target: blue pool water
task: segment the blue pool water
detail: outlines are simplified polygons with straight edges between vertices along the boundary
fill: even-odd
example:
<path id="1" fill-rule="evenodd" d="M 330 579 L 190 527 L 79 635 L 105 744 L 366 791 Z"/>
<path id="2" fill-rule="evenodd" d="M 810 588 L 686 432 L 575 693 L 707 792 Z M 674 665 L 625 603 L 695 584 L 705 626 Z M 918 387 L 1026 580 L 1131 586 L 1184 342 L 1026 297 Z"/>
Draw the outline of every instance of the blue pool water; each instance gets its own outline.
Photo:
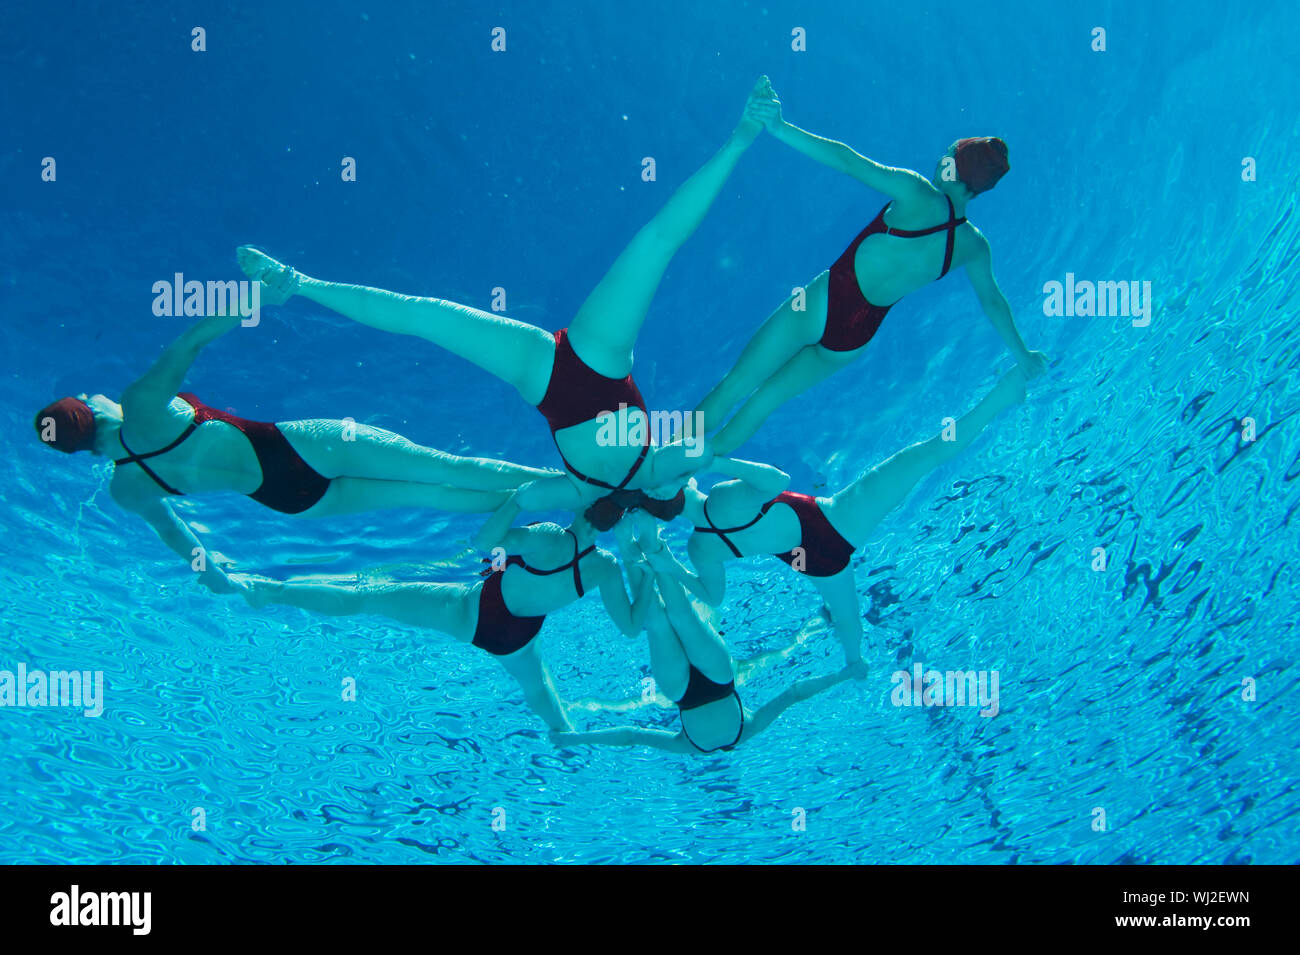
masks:
<path id="1" fill-rule="evenodd" d="M 139 7 L 10 3 L 1 32 L 0 178 L 4 447 L 0 668 L 103 670 L 108 689 L 99 719 L 60 709 L 0 708 L 0 862 L 1300 862 L 1297 529 L 1300 525 L 1300 351 L 1298 281 L 1296 8 L 1290 3 L 842 3 L 601 4 L 347 3 Z M 996 272 L 1029 344 L 1052 355 L 1053 369 L 963 457 L 930 476 L 858 554 L 871 675 L 793 709 L 754 743 L 721 758 L 692 759 L 643 750 L 555 749 L 502 670 L 475 648 L 373 617 L 319 619 L 288 607 L 259 611 L 199 589 L 150 532 L 107 499 L 107 465 L 42 449 L 30 418 L 49 399 L 85 390 L 119 394 L 183 325 L 151 314 L 152 283 L 173 276 L 236 278 L 234 247 L 253 242 L 311 274 L 488 306 L 492 288 L 506 288 L 511 315 L 555 330 L 566 322 L 620 247 L 726 136 L 758 74 L 769 73 L 791 122 L 926 174 L 958 136 L 998 134 L 1011 144 L 1012 173 L 969 213 L 993 243 Z M 864 187 L 762 137 L 665 277 L 637 349 L 637 378 L 654 408 L 690 408 L 717 379 L 770 309 L 828 265 L 882 202 Z M 250 418 L 353 417 L 451 451 L 557 464 L 545 425 L 510 389 L 430 345 L 368 332 L 301 300 L 208 349 L 188 388 Z M 801 491 L 834 487 L 963 410 L 1009 360 L 960 274 L 899 304 L 859 363 L 776 413 L 743 454 L 783 466 Z M 282 518 L 240 497 L 181 499 L 176 508 L 244 571 L 466 580 L 478 566 L 471 518 L 410 511 L 321 523 Z M 812 590 L 773 559 L 734 568 L 722 625 L 737 657 L 801 644 L 742 688 L 751 706 L 839 663 Z M 635 699 L 649 667 L 643 640 L 627 641 L 590 599 L 555 613 L 541 639 L 562 693 L 575 701 Z M 893 706 L 890 674 L 914 666 L 999 671 L 1001 712 Z M 1152 282 L 1153 321 L 1043 315 L 1043 284 L 1066 277 Z M 580 722 L 670 725 L 669 711 L 650 708 Z M 360 699 L 340 702 L 341 677 L 358 679 Z M 341 156 L 357 159 L 357 182 L 340 182 Z M 206 28 L 207 52 L 190 51 L 192 27 Z M 507 28 L 507 52 L 489 50 L 495 26 Z M 642 157 L 656 158 L 658 181 L 641 181 Z M 45 156 L 57 159 L 57 181 L 40 181 Z M 806 29 L 807 51 L 791 51 L 793 28 Z M 1091 50 L 1093 27 L 1106 28 L 1106 51 Z"/>

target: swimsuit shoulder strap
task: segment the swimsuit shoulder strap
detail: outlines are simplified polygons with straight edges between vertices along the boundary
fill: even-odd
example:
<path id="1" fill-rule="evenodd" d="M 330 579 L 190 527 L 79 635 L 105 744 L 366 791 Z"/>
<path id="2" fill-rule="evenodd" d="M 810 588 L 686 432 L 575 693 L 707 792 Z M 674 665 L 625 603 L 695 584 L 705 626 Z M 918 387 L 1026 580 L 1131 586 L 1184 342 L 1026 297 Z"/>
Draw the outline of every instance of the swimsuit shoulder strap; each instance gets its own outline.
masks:
<path id="1" fill-rule="evenodd" d="M 753 526 L 764 517 L 776 499 L 766 502 L 752 520 L 744 524 L 729 528 L 718 528 L 711 519 L 708 513 L 708 499 L 706 498 L 703 507 L 704 517 L 709 526 L 705 528 L 695 527 L 696 531 L 702 533 L 714 533 L 727 545 L 735 557 L 740 558 L 744 556 L 727 535 L 742 531 Z"/>
<path id="2" fill-rule="evenodd" d="M 852 241 L 841 256 L 840 261 L 852 262 L 858 248 L 865 239 L 871 235 L 889 232 L 888 228 L 884 221 L 884 215 L 891 203 L 887 203 L 879 211 L 875 217 Z"/>
<path id="3" fill-rule="evenodd" d="M 567 562 L 559 567 L 548 569 L 535 568 L 518 558 L 518 566 L 522 567 L 527 572 L 536 576 L 549 576 L 572 569 L 575 589 L 579 597 L 585 596 L 585 592 L 582 582 L 579 564 L 582 558 L 593 552 L 597 548 L 594 543 L 584 550 L 579 551 L 577 535 L 570 531 L 565 531 L 573 538 L 574 552 L 573 557 Z"/>
<path id="4" fill-rule="evenodd" d="M 179 446 L 194 432 L 204 419 L 200 417 L 199 408 L 204 407 L 191 395 L 183 394 L 179 396 L 195 409 L 194 419 L 176 439 L 164 447 L 151 452 L 139 453 L 133 452 L 127 444 L 120 429 L 118 435 L 119 441 L 128 453 L 126 457 L 114 460 L 115 465 L 136 464 L 157 484 L 169 494 L 183 496 L 184 492 L 174 488 L 165 482 L 145 461 L 167 453 Z"/>
<path id="5" fill-rule="evenodd" d="M 947 230 L 951 233 L 959 226 L 967 221 L 964 217 L 956 217 L 954 207 L 951 198 L 945 196 L 949 209 L 949 216 L 946 222 L 928 228 L 917 230 L 908 230 L 885 226 L 884 231 L 888 234 L 895 237 L 913 238 L 926 236 Z M 885 210 L 883 208 L 878 218 L 883 225 L 883 215 Z"/>
<path id="6" fill-rule="evenodd" d="M 571 561 L 574 578 L 574 587 L 580 599 L 586 594 L 582 581 L 580 567 L 581 560 L 596 550 L 595 542 L 579 552 L 577 535 L 570 530 L 566 531 L 573 538 L 574 550 L 574 555 Z"/>
<path id="7" fill-rule="evenodd" d="M 232 419 L 233 416 L 218 411 L 207 405 L 193 393 L 179 393 L 178 397 L 191 405 L 194 410 L 194 423 L 201 424 L 210 420 Z"/>
<path id="8" fill-rule="evenodd" d="M 955 243 L 955 229 L 967 221 L 966 217 L 957 217 L 951 198 L 945 196 L 949 209 L 949 216 L 946 222 L 925 229 L 915 230 L 907 230 L 890 227 L 884 222 L 884 214 L 893 202 L 887 203 L 880 211 L 875 218 L 858 236 L 846 251 L 845 256 L 855 254 L 858 246 L 870 235 L 881 233 L 895 237 L 908 238 L 919 238 L 947 230 L 947 238 L 944 263 L 939 278 L 944 277 L 950 269 Z"/>
<path id="9" fill-rule="evenodd" d="M 585 483 L 611 491 L 619 491 L 624 489 L 637 473 L 645 460 L 650 449 L 647 430 L 647 441 L 643 444 L 640 452 L 636 460 L 621 482 L 617 485 L 610 484 L 600 479 L 588 476 L 574 468 L 561 451 L 560 458 L 570 473 L 579 480 Z"/>
<path id="10" fill-rule="evenodd" d="M 947 236 L 944 263 L 939 278 L 943 278 L 950 269 L 955 245 L 956 228 L 967 221 L 965 217 L 956 217 L 951 197 L 946 197 L 949 205 L 949 219 L 943 228 L 947 228 Z"/>

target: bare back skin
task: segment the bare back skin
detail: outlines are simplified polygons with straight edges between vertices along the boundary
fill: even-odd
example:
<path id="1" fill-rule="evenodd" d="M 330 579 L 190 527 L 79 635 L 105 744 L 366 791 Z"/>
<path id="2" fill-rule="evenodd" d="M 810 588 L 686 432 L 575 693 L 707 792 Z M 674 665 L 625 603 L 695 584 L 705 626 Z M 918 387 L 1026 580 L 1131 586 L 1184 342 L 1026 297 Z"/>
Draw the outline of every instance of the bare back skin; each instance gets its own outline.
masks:
<path id="1" fill-rule="evenodd" d="M 784 489 L 789 476 L 770 466 L 723 458 L 714 467 L 736 477 L 713 487 L 707 496 L 692 485 L 687 489 L 684 516 L 698 528 L 688 539 L 688 554 L 697 573 L 672 560 L 665 567 L 707 602 L 716 606 L 722 601 L 726 585 L 726 563 L 738 558 L 719 535 L 706 528 L 745 528 L 725 535 L 745 557 L 787 553 L 804 543 L 798 518 L 787 504 L 772 504 L 764 515 L 760 509 Z M 900 504 L 925 475 L 960 454 L 1001 411 L 1025 399 L 1025 384 L 1019 368 L 1013 368 L 968 412 L 957 421 L 950 441 L 942 434 L 905 448 L 873 467 L 832 496 L 815 498 L 831 527 L 855 548 L 860 547 L 883 518 Z M 832 576 L 806 578 L 819 590 L 849 664 L 861 660 L 862 622 L 856 585 L 850 565 Z"/>
<path id="2" fill-rule="evenodd" d="M 440 631 L 464 643 L 473 641 L 479 626 L 480 593 L 484 584 L 428 583 L 386 583 L 362 585 L 320 582 L 281 582 L 259 577 L 231 575 L 255 608 L 274 602 L 328 615 L 376 614 L 413 626 Z M 510 614 L 523 617 L 547 615 L 577 600 L 571 568 L 547 575 L 532 574 L 513 564 L 504 570 L 501 583 L 503 599 Z M 570 728 L 565 710 L 542 657 L 537 638 L 510 654 L 493 655 L 518 683 L 530 707 L 555 731 Z M 613 620 L 625 631 L 639 630 L 649 592 L 648 579 L 640 591 L 635 608 L 625 592 L 617 562 L 610 553 L 595 549 L 579 559 L 578 566 L 585 592 L 598 592 Z M 529 566 L 541 571 L 567 567 L 574 558 L 574 535 L 552 524 L 513 530 L 509 542 Z M 585 550 L 595 535 L 585 528 L 578 531 L 579 550 Z"/>
<path id="3" fill-rule="evenodd" d="M 829 349 L 820 344 L 827 324 L 829 268 L 818 275 L 802 293 L 792 294 L 761 326 L 732 369 L 697 408 L 704 416 L 706 430 L 719 430 L 713 442 L 716 452 L 726 455 L 748 439 L 773 411 L 795 396 L 855 361 L 867 345 L 846 352 Z M 889 306 L 936 279 L 943 264 L 946 241 L 944 232 L 913 239 L 882 234 L 868 236 L 859 246 L 854 258 L 857 281 L 865 298 L 874 305 Z M 906 230 L 921 230 L 947 221 L 948 205 L 944 194 L 917 175 L 913 196 L 892 200 L 884 217 L 888 227 Z M 952 268 L 963 267 L 980 260 L 988 243 L 973 225 L 967 222 L 956 228 Z M 717 428 L 728 407 L 744 402 L 725 426 Z M 954 204 L 958 217 L 964 211 Z"/>
<path id="4" fill-rule="evenodd" d="M 262 470 L 247 437 L 226 422 L 210 421 L 194 431 L 182 444 L 166 454 L 147 460 L 148 464 L 166 483 L 188 494 L 223 492 L 250 494 L 263 482 Z M 120 432 L 113 435 L 109 454 L 115 460 L 129 456 L 122 439 L 137 453 L 146 453 L 166 447 L 187 429 L 193 417 L 193 408 L 180 398 L 174 398 L 163 413 L 125 414 Z M 139 465 L 127 464 L 115 467 L 110 488 L 115 497 L 158 497 L 166 494 Z"/>
<path id="5" fill-rule="evenodd" d="M 758 518 L 751 527 L 726 535 L 746 556 L 793 554 L 802 544 L 802 530 L 798 517 L 787 504 L 774 504 L 761 517 L 753 489 L 738 480 L 716 486 L 707 496 L 698 492 L 688 493 L 684 514 L 697 527 L 708 527 L 703 505 L 708 504 L 708 516 L 718 528 L 740 527 Z M 833 576 L 806 578 L 819 592 L 844 651 L 846 664 L 860 663 L 862 629 L 855 581 L 851 565 Z M 696 580 L 705 599 L 720 602 L 725 589 L 725 564 L 737 558 L 717 534 L 695 531 L 688 539 L 687 552 L 697 572 Z M 856 547 L 865 538 L 850 536 L 850 528 L 844 525 L 844 505 L 837 497 L 815 499 L 834 529 Z"/>
<path id="6" fill-rule="evenodd" d="M 743 705 L 735 694 L 679 711 L 682 731 L 627 727 L 584 732 L 554 732 L 551 739 L 559 745 L 646 746 L 677 754 L 716 755 L 749 742 L 771 725 L 783 711 L 849 678 L 864 678 L 867 670 L 860 662 L 831 675 L 798 681 L 754 712 Z M 666 572 L 656 572 L 661 599 L 652 600 L 646 622 L 652 670 L 658 690 L 671 700 L 681 700 L 689 684 L 690 667 L 695 666 L 709 681 L 725 685 L 734 679 L 734 664 L 723 638 L 687 598 L 681 583 Z M 665 549 L 655 530 L 648 546 Z M 656 560 L 642 551 L 642 559 Z"/>
<path id="7" fill-rule="evenodd" d="M 798 517 L 790 506 L 783 503 L 773 504 L 761 517 L 752 495 L 733 481 L 716 486 L 707 496 L 700 494 L 688 494 L 684 515 L 697 527 L 709 527 L 703 507 L 707 501 L 707 518 L 712 520 L 713 525 L 724 530 L 742 526 L 756 520 L 751 526 L 726 535 L 742 553 L 748 556 L 791 554 L 802 544 L 802 530 Z M 718 565 L 736 558 L 718 534 L 696 531 L 688 539 L 688 554 L 696 566 Z M 816 501 L 833 527 L 850 542 L 857 543 L 837 521 L 837 505 L 834 498 L 817 497 Z"/>
<path id="8" fill-rule="evenodd" d="M 186 495 L 224 492 L 251 495 L 281 475 L 266 475 L 251 438 L 233 423 L 211 417 L 196 424 L 197 408 L 178 396 L 189 370 L 203 349 L 241 324 L 239 316 L 218 315 L 201 319 L 176 338 L 143 376 L 124 389 L 120 404 L 101 394 L 80 396 L 94 416 L 93 452 L 116 462 L 109 488 L 114 501 L 150 524 L 163 542 L 195 569 L 200 583 L 219 593 L 232 589 L 224 567 L 207 560 L 193 528 L 176 514 L 170 504 L 172 489 Z M 521 484 L 550 478 L 559 473 L 486 458 L 462 457 L 420 445 L 398 434 L 348 420 L 312 419 L 280 422 L 273 427 L 314 476 L 302 468 L 283 479 L 291 493 L 303 476 L 318 486 L 325 479 L 320 496 L 295 515 L 322 517 L 402 507 L 427 507 L 456 512 L 484 513 L 501 509 Z M 130 460 L 132 451 L 144 460 Z"/>
<path id="9" fill-rule="evenodd" d="M 854 262 L 857 281 L 864 297 L 873 304 L 890 307 L 909 294 L 935 281 L 944 260 L 946 234 L 942 232 L 918 238 L 907 238 L 880 233 L 867 237 L 856 250 Z M 839 365 L 849 364 L 863 350 L 833 351 L 818 344 L 825 331 L 828 305 L 827 289 L 829 273 L 829 268 L 820 273 L 803 289 L 802 310 L 794 308 L 799 299 L 794 293 L 767 320 L 780 319 L 801 330 L 800 338 L 805 346 L 816 347 L 822 360 Z M 921 230 L 945 222 L 948 216 L 948 205 L 944 195 L 919 176 L 918 194 L 905 200 L 892 199 L 883 219 L 889 228 L 909 231 Z M 985 240 L 977 228 L 968 222 L 956 227 L 953 257 L 950 270 L 965 266 L 980 254 Z M 964 212 L 953 203 L 959 217 Z"/>
<path id="10" fill-rule="evenodd" d="M 278 304 L 297 294 L 371 328 L 420 337 L 455 354 L 513 386 L 527 403 L 538 406 L 553 384 L 563 388 L 565 381 L 551 382 L 557 346 L 551 334 L 529 324 L 453 302 L 316 279 L 299 272 L 246 245 L 237 251 L 244 274 L 263 283 L 262 301 Z M 577 357 L 597 374 L 621 379 L 632 372 L 635 343 L 668 263 L 698 227 L 748 146 L 761 130 L 760 122 L 746 113 L 724 146 L 670 196 L 661 210 L 635 234 L 568 323 L 569 340 Z M 554 432 L 556 445 L 570 468 L 564 477 L 535 482 L 500 511 L 484 538 L 497 537 L 521 510 L 581 509 L 608 492 L 606 485 L 648 490 L 672 483 L 690 473 L 680 446 L 652 447 L 633 474 L 642 447 L 597 440 L 603 424 L 595 419 Z M 628 425 L 645 423 L 640 409 L 601 409 L 620 415 L 619 434 L 626 434 Z M 598 480 L 598 484 L 583 482 L 581 475 Z"/>
<path id="11" fill-rule="evenodd" d="M 829 268 L 779 306 L 760 327 L 729 371 L 696 407 L 713 439 L 713 451 L 725 456 L 746 442 L 776 409 L 852 362 L 866 346 L 840 351 L 819 344 L 827 329 Z M 942 174 L 944 163 L 952 160 L 955 143 L 940 161 L 932 180 L 912 170 L 881 165 L 840 143 L 812 135 L 785 122 L 770 82 L 764 89 L 766 99 L 752 107 L 772 135 L 816 160 L 856 179 L 889 197 L 883 220 L 888 228 L 914 232 L 942 225 L 949 221 L 949 200 L 954 218 L 963 218 L 974 194 L 967 186 Z M 852 260 L 858 288 L 868 303 L 883 309 L 942 276 L 948 232 L 944 230 L 926 236 L 868 235 L 859 245 Z M 954 251 L 948 270 L 964 268 L 981 307 L 1029 379 L 1043 372 L 1046 356 L 1027 350 L 1015 326 L 1011 309 L 993 277 L 988 241 L 968 221 L 953 228 Z"/>
<path id="12" fill-rule="evenodd" d="M 855 257 L 855 271 L 859 286 L 870 303 L 885 306 L 893 305 L 907 295 L 935 281 L 943 264 L 947 233 L 940 232 L 928 236 L 907 238 L 880 233 L 869 236 L 859 245 Z M 920 230 L 944 223 L 948 218 L 948 202 L 943 194 L 922 177 L 918 176 L 915 195 L 891 200 L 884 214 L 885 225 L 901 230 Z M 965 266 L 979 254 L 982 248 L 982 234 L 968 222 L 956 227 L 951 269 Z M 965 214 L 965 201 L 954 200 L 954 212 L 959 218 Z"/>

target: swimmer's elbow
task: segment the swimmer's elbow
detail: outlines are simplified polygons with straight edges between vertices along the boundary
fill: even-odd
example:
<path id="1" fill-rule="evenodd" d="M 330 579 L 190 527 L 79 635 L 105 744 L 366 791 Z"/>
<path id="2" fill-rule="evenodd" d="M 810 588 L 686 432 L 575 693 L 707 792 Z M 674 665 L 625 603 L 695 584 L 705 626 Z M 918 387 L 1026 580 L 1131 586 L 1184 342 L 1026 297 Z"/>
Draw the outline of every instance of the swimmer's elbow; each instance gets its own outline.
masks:
<path id="1" fill-rule="evenodd" d="M 982 310 L 991 323 L 997 328 L 1001 328 L 1013 323 L 1014 318 L 1009 301 L 999 292 L 995 292 L 986 297 L 982 297 L 980 301 Z"/>
<path id="2" fill-rule="evenodd" d="M 699 590 L 699 594 L 706 604 L 715 608 L 721 604 L 725 595 L 725 585 L 709 584 L 702 581 Z"/>
<path id="3" fill-rule="evenodd" d="M 788 489 L 791 482 L 791 476 L 782 470 L 773 467 L 773 473 L 771 482 L 769 488 L 765 489 L 771 491 L 771 496 L 779 495 Z"/>
<path id="4" fill-rule="evenodd" d="M 725 568 L 718 562 L 707 562 L 702 565 L 698 563 L 699 571 L 695 578 L 696 585 L 693 589 L 709 606 L 716 607 L 722 603 L 726 589 L 726 575 Z"/>

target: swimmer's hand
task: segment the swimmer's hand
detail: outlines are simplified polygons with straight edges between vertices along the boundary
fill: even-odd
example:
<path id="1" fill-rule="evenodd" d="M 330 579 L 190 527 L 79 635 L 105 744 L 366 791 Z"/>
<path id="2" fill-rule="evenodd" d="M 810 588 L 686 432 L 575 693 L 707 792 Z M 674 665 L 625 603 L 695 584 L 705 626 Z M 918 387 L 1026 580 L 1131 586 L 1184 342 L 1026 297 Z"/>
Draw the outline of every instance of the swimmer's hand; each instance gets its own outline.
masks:
<path id="1" fill-rule="evenodd" d="M 740 121 L 733 132 L 731 139 L 732 143 L 744 148 L 748 147 L 762 131 L 764 126 L 761 116 L 751 114 L 751 109 L 755 104 L 764 100 L 764 89 L 770 87 L 765 76 L 757 80 L 751 91 Z"/>
<path id="2" fill-rule="evenodd" d="M 784 124 L 780 101 L 771 85 L 769 78 L 765 74 L 760 79 L 746 106 L 746 116 L 758 121 L 769 131 L 773 131 Z"/>
<path id="3" fill-rule="evenodd" d="M 1028 351 L 1019 361 L 1019 366 L 1027 381 L 1043 375 L 1047 369 L 1048 357 L 1041 351 Z"/>
<path id="4" fill-rule="evenodd" d="M 216 563 L 209 563 L 206 569 L 198 575 L 199 582 L 210 591 L 217 594 L 226 594 L 235 593 L 238 589 L 235 581 Z"/>
<path id="5" fill-rule="evenodd" d="M 628 555 L 637 555 L 635 539 L 635 521 L 630 515 L 626 514 L 615 524 L 612 530 L 621 554 L 628 560 Z"/>
<path id="6" fill-rule="evenodd" d="M 700 436 L 699 443 L 696 456 L 690 458 L 691 469 L 689 473 L 694 474 L 706 472 L 717 456 L 710 438 L 706 436 Z"/>
<path id="7" fill-rule="evenodd" d="M 654 570 L 658 572 L 672 574 L 677 568 L 677 563 L 670 550 L 660 542 L 660 546 L 654 550 L 643 550 L 647 561 Z"/>

